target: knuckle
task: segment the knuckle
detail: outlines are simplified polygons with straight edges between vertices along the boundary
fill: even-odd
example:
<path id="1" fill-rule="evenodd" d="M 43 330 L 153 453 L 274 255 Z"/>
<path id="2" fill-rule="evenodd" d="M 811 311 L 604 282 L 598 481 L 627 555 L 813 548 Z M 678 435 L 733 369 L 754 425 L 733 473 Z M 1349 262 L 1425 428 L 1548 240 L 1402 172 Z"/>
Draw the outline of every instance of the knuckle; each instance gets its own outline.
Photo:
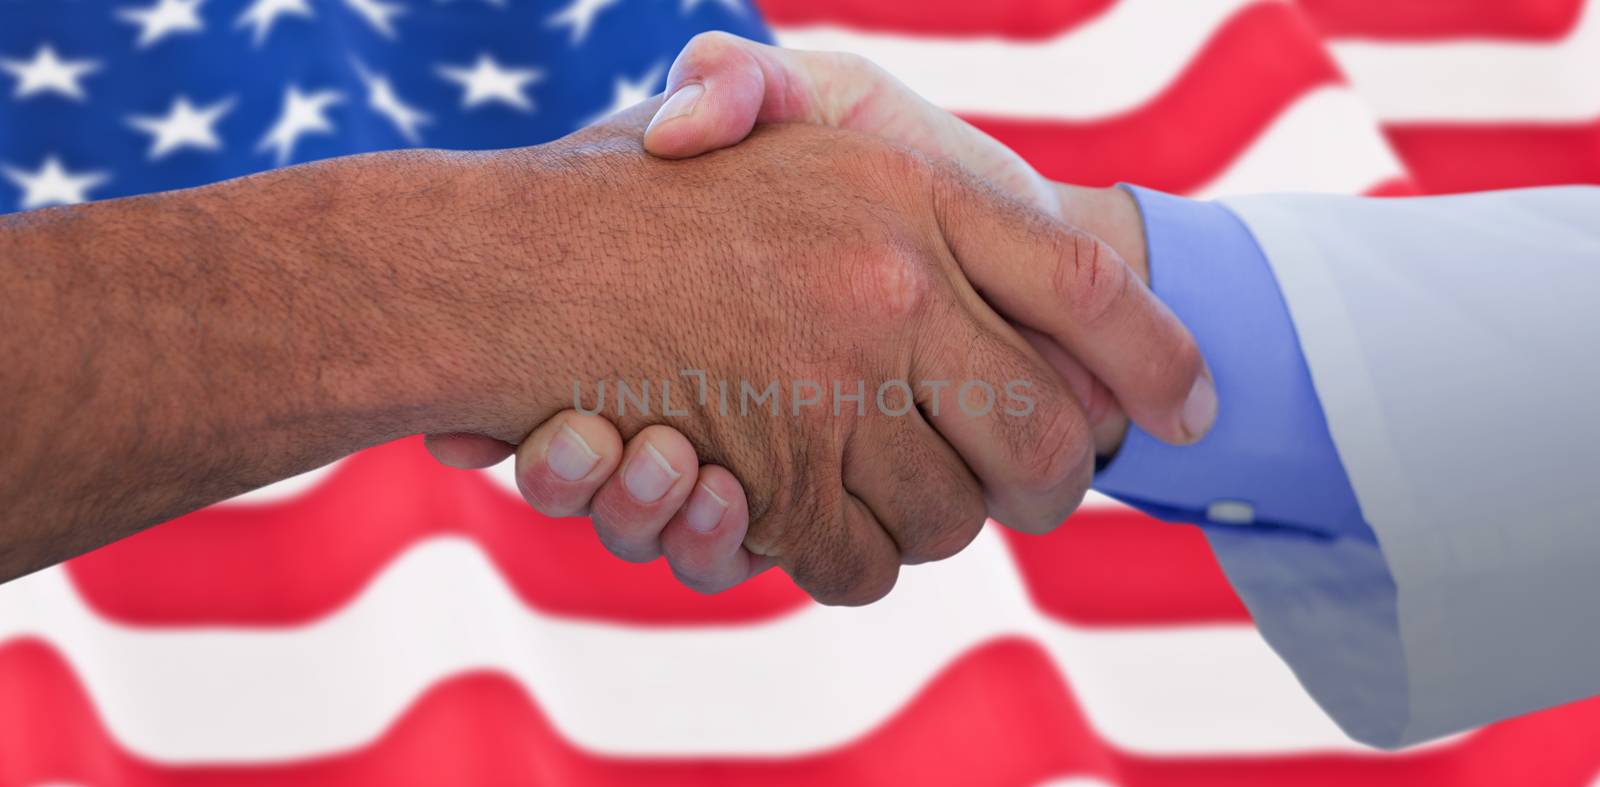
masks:
<path id="1" fill-rule="evenodd" d="M 927 536 L 919 541 L 914 552 L 908 550 L 905 555 L 909 562 L 928 562 L 944 560 L 957 554 L 967 547 L 981 531 L 988 515 L 980 494 L 964 495 L 957 501 L 946 501 L 941 514 L 928 520 Z"/>
<path id="2" fill-rule="evenodd" d="M 847 508 L 853 504 L 844 500 L 841 493 L 839 503 L 825 520 L 814 522 L 804 530 L 792 555 L 792 576 L 797 584 L 821 604 L 858 607 L 881 598 L 894 586 L 899 562 L 882 554 L 876 554 L 854 534 Z"/>
<path id="3" fill-rule="evenodd" d="M 837 486 L 819 483 L 813 473 L 801 473 L 778 485 L 766 505 L 753 504 L 744 543 L 753 553 L 778 558 L 785 558 L 806 553 L 822 524 L 831 520 L 840 507 L 840 496 L 827 491 Z"/>
<path id="4" fill-rule="evenodd" d="M 1072 230 L 1056 240 L 1059 250 L 1051 279 L 1052 294 L 1067 305 L 1075 320 L 1086 327 L 1094 327 L 1109 319 L 1126 294 L 1131 279 L 1125 266 L 1106 244 L 1091 234 L 1078 230 Z"/>
<path id="5" fill-rule="evenodd" d="M 1082 475 L 1087 459 L 1091 454 L 1092 436 L 1088 423 L 1077 409 L 1063 402 L 1066 392 L 1058 392 L 1041 400 L 1054 403 L 1039 406 L 1022 429 L 1016 430 L 1015 451 L 1016 484 L 1022 493 L 1030 495 L 1048 494 L 1059 489 L 1065 481 Z"/>
<path id="6" fill-rule="evenodd" d="M 862 606 L 876 602 L 887 596 L 892 590 L 898 579 L 898 565 L 891 563 L 885 563 L 883 569 L 864 573 L 845 595 L 841 596 L 835 606 Z"/>
<path id="7" fill-rule="evenodd" d="M 1080 416 L 1070 415 L 1057 423 L 1066 425 L 1043 428 L 1032 454 L 1018 463 L 1025 477 L 1010 495 L 1003 496 L 999 504 L 1003 510 L 1002 521 L 1015 530 L 1034 534 L 1049 532 L 1062 523 L 1080 504 L 1093 477 L 1093 453 L 1090 429 Z"/>
<path id="8" fill-rule="evenodd" d="M 847 288 L 847 307 L 855 313 L 875 316 L 884 320 L 897 322 L 922 312 L 932 296 L 931 273 L 914 252 L 904 244 L 890 242 L 876 245 L 860 253 L 858 260 L 850 267 Z"/>
<path id="9" fill-rule="evenodd" d="M 898 564 L 892 561 L 867 559 L 864 555 L 852 554 L 853 559 L 842 561 L 835 569 L 824 576 L 815 578 L 801 585 L 820 603 L 831 606 L 863 606 L 882 599 L 891 591 L 898 578 Z"/>
<path id="10" fill-rule="evenodd" d="M 903 433 L 885 440 L 890 453 L 881 462 L 894 469 L 892 479 L 893 487 L 877 500 L 883 510 L 873 509 L 900 549 L 902 563 L 917 563 L 941 560 L 958 553 L 975 537 L 987 515 L 980 485 L 959 458 L 939 452 L 925 440 Z"/>

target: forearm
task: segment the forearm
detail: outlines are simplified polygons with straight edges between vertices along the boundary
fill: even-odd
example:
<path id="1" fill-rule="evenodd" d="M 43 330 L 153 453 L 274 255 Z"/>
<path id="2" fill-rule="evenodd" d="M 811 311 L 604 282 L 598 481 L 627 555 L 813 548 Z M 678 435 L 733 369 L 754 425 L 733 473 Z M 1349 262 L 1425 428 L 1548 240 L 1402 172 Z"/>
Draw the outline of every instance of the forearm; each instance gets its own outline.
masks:
<path id="1" fill-rule="evenodd" d="M 11 427 L 0 470 L 0 580 L 11 578 L 232 495 L 317 466 L 364 447 L 416 432 L 477 428 L 486 317 L 469 313 L 474 301 L 464 290 L 484 291 L 448 247 L 459 235 L 432 230 L 430 217 L 470 196 L 472 168 L 443 153 L 364 156 L 285 170 L 199 189 L 19 215 L 0 220 L 0 268 L 9 298 L 0 315 L 0 349 L 6 362 L 0 392 Z"/>

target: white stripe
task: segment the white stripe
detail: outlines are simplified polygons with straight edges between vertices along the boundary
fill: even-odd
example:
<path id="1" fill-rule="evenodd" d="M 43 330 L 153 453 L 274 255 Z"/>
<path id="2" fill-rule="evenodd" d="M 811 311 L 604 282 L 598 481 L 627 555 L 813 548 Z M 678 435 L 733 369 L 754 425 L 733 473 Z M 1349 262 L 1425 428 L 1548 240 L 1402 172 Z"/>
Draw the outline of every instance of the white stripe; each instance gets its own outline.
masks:
<path id="1" fill-rule="evenodd" d="M 1039 43 L 998 37 L 946 37 L 860 31 L 834 26 L 784 27 L 775 31 L 779 44 L 796 49 L 855 52 L 872 59 L 936 104 L 957 111 L 1025 118 L 1096 119 L 1139 107 L 1179 77 L 1217 30 L 1253 0 L 1205 0 L 1172 4 L 1152 0 L 1125 0 L 1098 20 Z M 1345 39 L 1333 41 L 1329 47 L 1362 96 L 1385 122 L 1470 121 L 1591 122 L 1600 114 L 1600 32 L 1600 0 L 1589 0 L 1571 34 L 1557 42 L 1475 40 L 1404 42 Z"/>
<path id="2" fill-rule="evenodd" d="M 1204 200 L 1233 195 L 1290 191 L 1359 194 L 1381 182 L 1403 176 L 1405 169 L 1382 136 L 1368 110 L 1351 91 L 1343 87 L 1326 87 L 1306 94 L 1282 112 L 1261 135 L 1222 174 L 1193 193 Z"/>
<path id="3" fill-rule="evenodd" d="M 1403 43 L 1347 40 L 1333 42 L 1331 50 L 1358 90 L 1386 122 L 1471 121 L 1519 121 L 1588 122 L 1600 118 L 1600 4 L 1600 0 L 1589 0 L 1575 29 L 1560 42 L 1512 42 L 1483 40 Z"/>
<path id="4" fill-rule="evenodd" d="M 495 668 L 521 682 L 568 739 L 589 750 L 632 755 L 704 753 L 786 755 L 843 745 L 885 722 L 961 654 L 997 637 L 1020 634 L 1042 645 L 1065 674 L 1096 729 L 1122 749 L 1171 755 L 1358 749 L 1316 708 L 1252 628 L 1240 625 L 1114 629 L 1071 627 L 1047 618 L 1034 607 L 1001 539 L 988 532 L 955 560 L 908 569 L 887 601 L 862 609 L 809 608 L 766 624 L 645 629 L 543 615 L 522 605 L 472 542 L 443 538 L 421 543 L 395 560 L 354 602 L 328 618 L 303 627 L 272 629 L 131 627 L 103 620 L 86 609 L 59 567 L 0 587 L 0 640 L 35 634 L 56 645 L 72 663 L 116 740 L 143 756 L 170 764 L 309 757 L 371 743 L 425 688 L 468 669 Z"/>
<path id="5" fill-rule="evenodd" d="M 775 32 L 779 44 L 796 49 L 855 52 L 873 60 L 935 104 L 959 112 L 975 112 L 1021 118 L 1097 118 L 1141 106 L 1180 76 L 1217 30 L 1242 9 L 1266 0 L 1123 0 L 1097 20 L 1040 43 L 993 37 L 937 37 L 860 31 L 830 26 L 778 28 Z"/>

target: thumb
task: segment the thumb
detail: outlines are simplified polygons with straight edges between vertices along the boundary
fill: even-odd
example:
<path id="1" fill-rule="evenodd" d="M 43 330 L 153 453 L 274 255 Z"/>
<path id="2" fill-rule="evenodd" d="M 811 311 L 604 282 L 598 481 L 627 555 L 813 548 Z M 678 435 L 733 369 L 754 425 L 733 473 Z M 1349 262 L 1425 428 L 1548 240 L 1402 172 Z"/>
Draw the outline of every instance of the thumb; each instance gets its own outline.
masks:
<path id="1" fill-rule="evenodd" d="M 665 158 L 686 158 L 733 145 L 747 137 L 756 122 L 824 122 L 824 118 L 841 115 L 825 104 L 849 104 L 859 99 L 861 90 L 829 90 L 825 95 L 817 90 L 817 83 L 838 84 L 836 80 L 818 80 L 819 72 L 830 71 L 828 59 L 839 56 L 792 52 L 716 31 L 695 36 L 678 55 L 667 76 L 667 97 L 645 132 L 645 147 L 651 154 Z"/>
<path id="2" fill-rule="evenodd" d="M 1108 389 L 1133 422 L 1158 439 L 1177 445 L 1193 443 L 1207 433 L 1216 419 L 1218 404 L 1215 387 L 1194 337 L 1106 242 L 1009 198 L 969 174 L 951 168 L 935 189 L 938 220 L 949 248 L 973 288 L 994 310 L 1047 336 L 1079 362 Z"/>
<path id="3" fill-rule="evenodd" d="M 1061 209 L 1055 192 L 1019 155 L 961 119 L 926 100 L 871 61 L 854 54 L 792 50 L 769 46 L 720 32 L 696 35 L 678 56 L 668 74 L 666 98 L 646 130 L 644 145 L 649 154 L 664 158 L 688 158 L 742 142 L 756 123 L 792 122 L 818 124 L 876 136 L 933 156 L 952 159 L 1007 192 L 1051 213 Z"/>

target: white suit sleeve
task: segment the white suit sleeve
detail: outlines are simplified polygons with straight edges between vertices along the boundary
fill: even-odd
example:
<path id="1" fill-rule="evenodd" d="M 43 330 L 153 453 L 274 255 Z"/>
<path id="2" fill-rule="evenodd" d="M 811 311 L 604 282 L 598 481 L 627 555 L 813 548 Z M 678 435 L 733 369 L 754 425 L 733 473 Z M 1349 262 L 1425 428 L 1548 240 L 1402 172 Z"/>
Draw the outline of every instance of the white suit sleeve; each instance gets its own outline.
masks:
<path id="1" fill-rule="evenodd" d="M 1217 555 L 1265 635 L 1319 701 L 1352 736 L 1378 746 L 1399 746 L 1600 693 L 1600 188 L 1570 187 L 1418 199 L 1373 199 L 1304 195 L 1274 195 L 1226 200 L 1259 243 L 1280 286 L 1341 462 L 1378 544 L 1281 532 L 1215 529 L 1207 531 Z"/>

